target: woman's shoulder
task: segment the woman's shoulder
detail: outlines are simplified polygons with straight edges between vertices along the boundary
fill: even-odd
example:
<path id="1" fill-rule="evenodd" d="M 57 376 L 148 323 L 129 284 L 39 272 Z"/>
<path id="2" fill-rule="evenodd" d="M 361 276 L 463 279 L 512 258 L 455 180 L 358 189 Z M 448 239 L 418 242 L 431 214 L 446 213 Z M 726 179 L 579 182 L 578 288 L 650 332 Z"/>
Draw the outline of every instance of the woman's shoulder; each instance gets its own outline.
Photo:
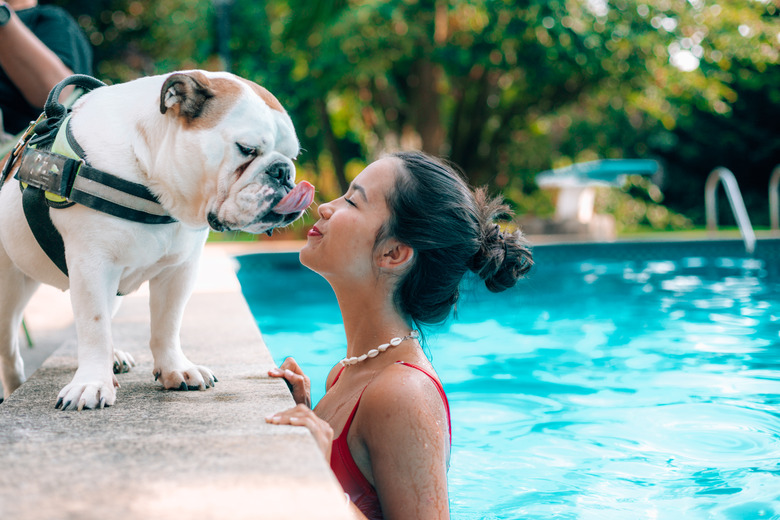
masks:
<path id="1" fill-rule="evenodd" d="M 389 442 L 396 446 L 404 446 L 408 449 L 423 438 L 431 445 L 441 445 L 443 455 L 448 457 L 449 436 L 449 411 L 447 402 L 434 372 L 426 367 L 424 372 L 411 366 L 399 363 L 386 367 L 368 386 L 363 393 L 355 419 L 358 434 L 370 449 Z"/>
<path id="2" fill-rule="evenodd" d="M 445 404 L 440 393 L 441 384 L 431 366 L 425 366 L 398 362 L 384 368 L 366 388 L 361 399 L 361 409 L 365 409 L 367 415 L 373 415 L 372 411 L 379 415 L 398 415 L 415 414 L 423 407 L 430 409 L 444 409 Z"/>

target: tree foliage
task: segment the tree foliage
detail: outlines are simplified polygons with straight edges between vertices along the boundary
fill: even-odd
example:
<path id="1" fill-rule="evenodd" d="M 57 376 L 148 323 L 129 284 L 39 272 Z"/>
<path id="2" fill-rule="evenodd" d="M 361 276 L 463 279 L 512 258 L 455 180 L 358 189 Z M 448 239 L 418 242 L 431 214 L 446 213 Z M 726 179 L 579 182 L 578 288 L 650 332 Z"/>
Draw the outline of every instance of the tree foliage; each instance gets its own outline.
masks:
<path id="1" fill-rule="evenodd" d="M 703 180 L 711 168 L 723 164 L 734 171 L 747 194 L 749 206 L 766 209 L 762 198 L 771 168 L 780 161 L 780 144 L 776 130 L 780 107 L 777 91 L 780 22 L 774 2 L 750 0 L 338 0 L 315 2 L 302 0 L 228 1 L 230 17 L 230 66 L 234 72 L 264 84 L 279 97 L 294 119 L 304 151 L 299 160 L 303 174 L 316 182 L 323 199 L 339 194 L 360 166 L 388 150 L 417 147 L 456 162 L 473 183 L 500 189 L 522 211 L 548 211 L 550 206 L 534 185 L 534 174 L 549 168 L 597 158 L 654 157 L 665 163 L 667 203 L 698 220 L 703 212 Z M 95 43 L 98 76 L 113 81 L 188 67 L 219 69 L 227 64 L 216 56 L 215 4 L 195 1 L 85 0 L 67 3 Z"/>

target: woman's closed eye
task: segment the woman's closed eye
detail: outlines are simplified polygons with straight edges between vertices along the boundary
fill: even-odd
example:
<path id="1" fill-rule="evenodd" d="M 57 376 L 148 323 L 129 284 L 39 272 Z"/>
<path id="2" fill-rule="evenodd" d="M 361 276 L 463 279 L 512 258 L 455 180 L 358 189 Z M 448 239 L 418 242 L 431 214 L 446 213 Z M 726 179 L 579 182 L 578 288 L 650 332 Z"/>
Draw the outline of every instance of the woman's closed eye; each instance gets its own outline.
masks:
<path id="1" fill-rule="evenodd" d="M 356 199 L 358 194 L 360 195 L 365 202 L 369 202 L 366 193 L 365 189 L 360 185 L 353 182 L 349 187 L 347 191 L 343 196 L 344 200 L 350 205 L 356 208 L 359 208 L 354 199 Z"/>

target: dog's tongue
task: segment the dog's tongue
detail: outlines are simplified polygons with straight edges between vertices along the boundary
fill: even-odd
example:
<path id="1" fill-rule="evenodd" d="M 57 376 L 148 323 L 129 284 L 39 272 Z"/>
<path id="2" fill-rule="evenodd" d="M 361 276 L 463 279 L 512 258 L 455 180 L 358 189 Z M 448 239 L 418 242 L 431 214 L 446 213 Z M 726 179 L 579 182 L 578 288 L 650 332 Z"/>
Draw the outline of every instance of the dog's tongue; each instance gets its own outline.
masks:
<path id="1" fill-rule="evenodd" d="M 306 181 L 300 181 L 273 209 L 274 212 L 285 215 L 302 211 L 308 207 L 313 201 L 314 193 L 315 189 L 313 185 Z"/>

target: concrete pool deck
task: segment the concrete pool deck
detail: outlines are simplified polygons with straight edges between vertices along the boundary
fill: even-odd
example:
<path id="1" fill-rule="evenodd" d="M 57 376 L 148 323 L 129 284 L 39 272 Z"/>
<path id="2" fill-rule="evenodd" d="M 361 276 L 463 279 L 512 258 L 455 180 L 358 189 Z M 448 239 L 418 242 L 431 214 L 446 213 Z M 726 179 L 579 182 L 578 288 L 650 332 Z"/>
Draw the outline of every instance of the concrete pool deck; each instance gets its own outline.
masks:
<path id="1" fill-rule="evenodd" d="M 78 412 L 54 410 L 58 391 L 69 382 L 77 366 L 75 334 L 68 295 L 50 287 L 41 287 L 24 313 L 35 347 L 24 350 L 29 367 L 43 363 L 0 407 L 0 517 L 10 519 L 177 519 L 191 517 L 202 519 L 336 519 L 349 518 L 343 494 L 307 429 L 265 424 L 265 415 L 294 405 L 285 383 L 265 375 L 274 364 L 243 296 L 235 274 L 234 255 L 258 250 L 256 244 L 209 244 L 206 248 L 196 289 L 186 309 L 181 334 L 183 348 L 191 361 L 210 367 L 220 380 L 214 388 L 200 392 L 164 391 L 152 376 L 152 358 L 148 347 L 149 335 L 148 288 L 127 296 L 112 323 L 116 348 L 130 352 L 137 362 L 132 372 L 120 375 L 116 405 L 103 410 Z"/>

